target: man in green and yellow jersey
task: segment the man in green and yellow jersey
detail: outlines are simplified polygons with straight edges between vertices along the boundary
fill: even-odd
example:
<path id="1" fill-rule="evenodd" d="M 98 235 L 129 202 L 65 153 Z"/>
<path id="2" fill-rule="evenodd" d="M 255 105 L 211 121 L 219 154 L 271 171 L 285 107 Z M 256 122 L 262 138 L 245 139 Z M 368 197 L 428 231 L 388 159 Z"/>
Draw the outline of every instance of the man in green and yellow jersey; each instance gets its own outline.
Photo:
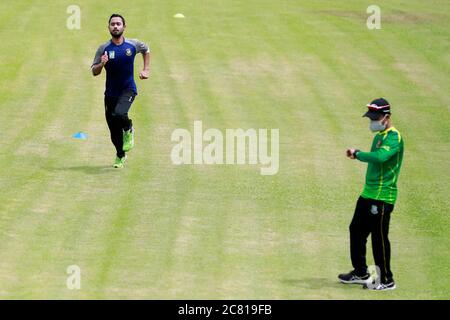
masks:
<path id="1" fill-rule="evenodd" d="M 390 244 L 388 236 L 390 216 L 397 198 L 397 183 L 403 157 L 404 147 L 404 141 L 399 131 L 392 126 L 391 119 L 391 106 L 384 98 L 373 100 L 368 106 L 368 111 L 362 116 L 370 118 L 370 130 L 376 132 L 370 152 L 366 152 L 356 149 L 347 149 L 348 158 L 368 163 L 364 188 L 357 202 L 353 218 L 350 227 L 350 247 L 351 259 L 354 270 L 346 274 L 341 274 L 337 277 L 343 283 L 352 283 L 363 284 L 365 288 L 375 290 L 392 290 L 396 287 L 390 267 Z M 375 284 L 371 281 L 366 262 L 366 244 L 369 233 L 371 237 L 373 254 L 379 277 Z"/>

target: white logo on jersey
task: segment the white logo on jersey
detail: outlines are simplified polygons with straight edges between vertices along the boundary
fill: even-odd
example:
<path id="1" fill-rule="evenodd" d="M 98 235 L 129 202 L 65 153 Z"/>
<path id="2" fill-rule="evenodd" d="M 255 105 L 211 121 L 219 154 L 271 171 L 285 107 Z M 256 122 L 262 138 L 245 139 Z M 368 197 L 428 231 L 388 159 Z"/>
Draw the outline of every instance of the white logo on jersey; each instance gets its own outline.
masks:
<path id="1" fill-rule="evenodd" d="M 115 57 L 115 51 L 109 51 L 109 59 L 114 59 Z"/>
<path id="2" fill-rule="evenodd" d="M 371 209 L 371 213 L 375 215 L 378 214 L 378 209 L 376 205 L 372 205 Z"/>

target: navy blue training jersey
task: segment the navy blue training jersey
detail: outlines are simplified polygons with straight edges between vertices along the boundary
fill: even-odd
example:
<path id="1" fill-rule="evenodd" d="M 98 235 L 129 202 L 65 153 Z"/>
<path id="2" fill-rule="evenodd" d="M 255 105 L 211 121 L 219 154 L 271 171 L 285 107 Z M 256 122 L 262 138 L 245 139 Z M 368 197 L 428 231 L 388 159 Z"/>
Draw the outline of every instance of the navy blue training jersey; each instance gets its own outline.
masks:
<path id="1" fill-rule="evenodd" d="M 150 52 L 149 47 L 144 43 L 136 39 L 124 39 L 123 43 L 119 45 L 114 44 L 111 40 L 103 44 L 97 49 L 92 66 L 101 62 L 101 56 L 106 52 L 109 60 L 105 65 L 106 75 L 105 96 L 119 97 L 125 90 L 131 89 L 137 95 L 137 90 L 134 78 L 134 58 L 137 53 L 145 53 Z"/>

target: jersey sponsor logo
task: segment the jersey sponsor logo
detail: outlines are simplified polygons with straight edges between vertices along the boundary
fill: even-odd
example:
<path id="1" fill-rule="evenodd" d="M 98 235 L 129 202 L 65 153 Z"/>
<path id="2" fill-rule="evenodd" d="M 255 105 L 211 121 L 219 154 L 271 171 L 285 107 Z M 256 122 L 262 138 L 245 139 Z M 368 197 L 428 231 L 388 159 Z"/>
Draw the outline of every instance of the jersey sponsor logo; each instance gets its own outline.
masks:
<path id="1" fill-rule="evenodd" d="M 371 208 L 370 212 L 375 215 L 378 214 L 378 209 L 376 205 L 372 205 Z"/>
<path id="2" fill-rule="evenodd" d="M 115 57 L 115 51 L 109 51 L 109 59 L 114 59 Z"/>
<path id="3" fill-rule="evenodd" d="M 126 54 L 127 56 L 131 56 L 132 54 L 132 52 L 130 48 L 127 48 L 126 50 Z"/>

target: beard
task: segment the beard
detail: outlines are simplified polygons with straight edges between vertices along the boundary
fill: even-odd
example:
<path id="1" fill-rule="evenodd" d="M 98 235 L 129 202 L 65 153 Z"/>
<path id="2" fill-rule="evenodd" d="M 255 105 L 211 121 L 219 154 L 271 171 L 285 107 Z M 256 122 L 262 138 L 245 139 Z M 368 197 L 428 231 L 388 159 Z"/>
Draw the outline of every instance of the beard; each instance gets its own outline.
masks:
<path id="1" fill-rule="evenodd" d="M 123 33 L 123 29 L 122 31 L 114 30 L 109 32 L 113 38 L 117 38 L 116 39 L 121 37 Z"/>

